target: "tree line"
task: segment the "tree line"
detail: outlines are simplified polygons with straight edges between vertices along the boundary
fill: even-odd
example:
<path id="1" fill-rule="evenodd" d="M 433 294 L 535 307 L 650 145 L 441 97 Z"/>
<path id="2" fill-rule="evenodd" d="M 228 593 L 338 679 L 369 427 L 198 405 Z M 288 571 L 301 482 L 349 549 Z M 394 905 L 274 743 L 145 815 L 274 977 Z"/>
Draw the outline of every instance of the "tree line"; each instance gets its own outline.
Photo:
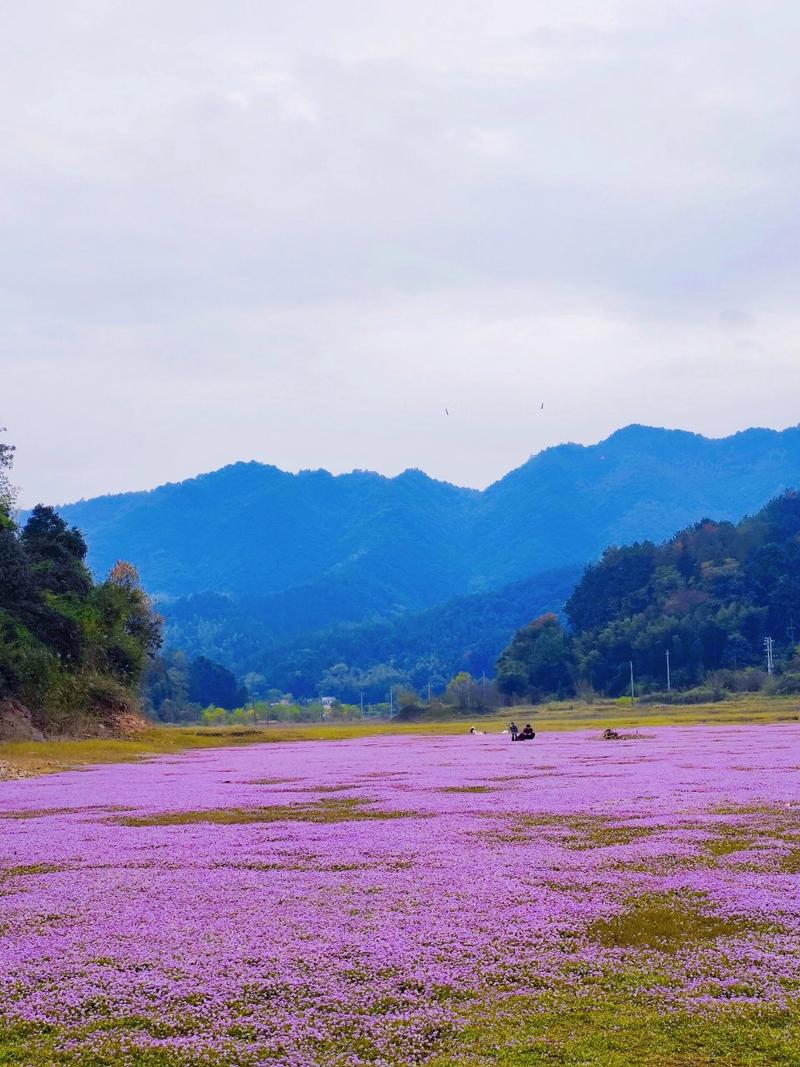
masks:
<path id="1" fill-rule="evenodd" d="M 554 614 L 545 614 L 518 631 L 497 662 L 498 687 L 508 698 L 538 700 L 546 697 L 599 694 L 616 697 L 630 691 L 632 664 L 636 685 L 642 693 L 662 693 L 667 687 L 667 656 L 669 652 L 670 688 L 688 690 L 709 683 L 714 687 L 753 688 L 761 681 L 760 670 L 765 664 L 764 643 L 767 638 L 774 640 L 776 678 L 771 682 L 774 691 L 800 691 L 800 657 L 797 652 L 800 631 L 800 494 L 791 490 L 768 504 L 764 509 L 736 524 L 703 519 L 660 545 L 647 541 L 608 549 L 597 563 L 588 567 L 565 605 L 566 625 Z"/>

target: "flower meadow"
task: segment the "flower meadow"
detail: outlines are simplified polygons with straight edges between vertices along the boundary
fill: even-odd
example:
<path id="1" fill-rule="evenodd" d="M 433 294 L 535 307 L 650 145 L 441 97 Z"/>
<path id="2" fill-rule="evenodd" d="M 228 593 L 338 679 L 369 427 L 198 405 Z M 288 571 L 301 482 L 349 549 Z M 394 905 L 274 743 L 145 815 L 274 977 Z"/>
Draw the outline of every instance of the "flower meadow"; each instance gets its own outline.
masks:
<path id="1" fill-rule="evenodd" d="M 512 744 L 507 735 L 386 737 L 221 749 L 0 784 L 0 1064 L 281 1065 L 609 1064 L 800 1063 L 800 725 L 666 727 L 614 741 L 584 732 L 540 734 L 534 743 Z"/>

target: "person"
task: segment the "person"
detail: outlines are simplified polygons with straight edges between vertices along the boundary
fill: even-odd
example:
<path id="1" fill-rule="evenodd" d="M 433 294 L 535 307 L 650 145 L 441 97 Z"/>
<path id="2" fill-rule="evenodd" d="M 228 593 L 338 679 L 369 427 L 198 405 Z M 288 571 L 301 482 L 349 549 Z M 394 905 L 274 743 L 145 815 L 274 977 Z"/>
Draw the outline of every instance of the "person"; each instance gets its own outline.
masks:
<path id="1" fill-rule="evenodd" d="M 513 721 L 511 721 L 508 727 L 508 732 L 510 733 L 512 741 L 516 741 L 518 737 L 519 731 L 517 724 Z"/>
<path id="2" fill-rule="evenodd" d="M 469 733 L 472 735 L 483 735 L 483 731 L 477 731 L 474 727 L 470 727 Z"/>
<path id="3" fill-rule="evenodd" d="M 535 734 L 530 723 L 527 723 L 519 735 L 517 740 L 531 740 L 535 738 Z"/>

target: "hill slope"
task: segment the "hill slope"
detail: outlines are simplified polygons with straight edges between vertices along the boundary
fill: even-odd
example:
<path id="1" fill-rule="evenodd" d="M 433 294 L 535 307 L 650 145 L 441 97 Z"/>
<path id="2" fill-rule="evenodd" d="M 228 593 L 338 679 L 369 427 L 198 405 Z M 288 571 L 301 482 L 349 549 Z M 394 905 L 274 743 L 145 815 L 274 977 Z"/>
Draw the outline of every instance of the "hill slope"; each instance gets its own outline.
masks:
<path id="1" fill-rule="evenodd" d="M 99 498 L 61 507 L 60 514 L 83 530 L 91 547 L 90 566 L 105 573 L 119 556 L 136 559 L 147 588 L 157 597 L 172 598 L 210 590 L 238 597 L 287 593 L 309 600 L 327 623 L 378 613 L 423 609 L 458 595 L 488 589 L 557 567 L 575 565 L 596 558 L 607 545 L 644 538 L 661 539 L 705 514 L 735 521 L 800 481 L 800 429 L 750 430 L 717 441 L 686 432 L 630 426 L 593 447 L 567 444 L 547 449 L 482 492 L 434 481 L 420 471 L 408 471 L 394 479 L 363 471 L 334 477 L 323 470 L 292 474 L 259 463 L 241 463 L 187 481 L 144 492 Z"/>
<path id="2" fill-rule="evenodd" d="M 205 654 L 227 664 L 241 675 L 253 670 L 261 677 L 256 687 L 260 693 L 273 688 L 291 692 L 297 697 L 310 697 L 322 690 L 343 699 L 357 701 L 362 690 L 367 701 L 383 701 L 390 684 L 407 684 L 423 690 L 429 681 L 438 691 L 457 671 L 493 675 L 496 659 L 517 628 L 544 611 L 561 611 L 580 574 L 580 568 L 565 568 L 511 584 L 491 592 L 461 597 L 420 613 L 412 613 L 355 624 L 342 623 L 308 632 L 277 598 L 235 600 L 212 593 L 185 598 L 165 607 L 167 643 L 192 655 Z"/>
<path id="3" fill-rule="evenodd" d="M 572 631 L 563 634 L 554 616 L 541 618 L 519 631 L 499 662 L 499 685 L 507 692 L 537 698 L 553 692 L 567 693 L 576 682 L 588 683 L 609 696 L 630 691 L 631 665 L 643 689 L 660 689 L 665 685 L 668 655 L 671 685 L 680 689 L 702 682 L 710 672 L 721 672 L 719 684 L 736 671 L 765 665 L 765 640 L 771 640 L 776 668 L 788 667 L 791 677 L 778 683 L 800 692 L 800 665 L 796 643 L 800 629 L 800 493 L 788 492 L 737 524 L 704 519 L 658 545 L 648 541 L 608 549 L 598 562 L 588 567 L 565 606 Z M 751 683 L 752 671 L 743 679 Z"/>

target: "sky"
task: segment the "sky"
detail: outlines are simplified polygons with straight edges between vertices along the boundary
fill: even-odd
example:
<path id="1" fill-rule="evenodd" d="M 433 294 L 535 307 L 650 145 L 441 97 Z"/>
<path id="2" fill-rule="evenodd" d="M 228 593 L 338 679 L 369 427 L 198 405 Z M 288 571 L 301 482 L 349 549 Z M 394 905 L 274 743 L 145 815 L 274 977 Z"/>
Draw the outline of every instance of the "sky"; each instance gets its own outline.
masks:
<path id="1" fill-rule="evenodd" d="M 719 437 L 751 425 L 783 427 L 800 422 L 800 63 L 800 6 L 785 0 L 435 0 L 70 0 L 4 0 L 0 28 L 0 421 L 17 450 L 15 473 L 23 504 L 59 502 L 173 481 L 241 459 L 258 459 L 284 468 L 373 469 L 389 474 L 416 466 L 439 478 L 482 488 L 549 444 L 597 441 L 628 422 L 680 427 Z"/>

